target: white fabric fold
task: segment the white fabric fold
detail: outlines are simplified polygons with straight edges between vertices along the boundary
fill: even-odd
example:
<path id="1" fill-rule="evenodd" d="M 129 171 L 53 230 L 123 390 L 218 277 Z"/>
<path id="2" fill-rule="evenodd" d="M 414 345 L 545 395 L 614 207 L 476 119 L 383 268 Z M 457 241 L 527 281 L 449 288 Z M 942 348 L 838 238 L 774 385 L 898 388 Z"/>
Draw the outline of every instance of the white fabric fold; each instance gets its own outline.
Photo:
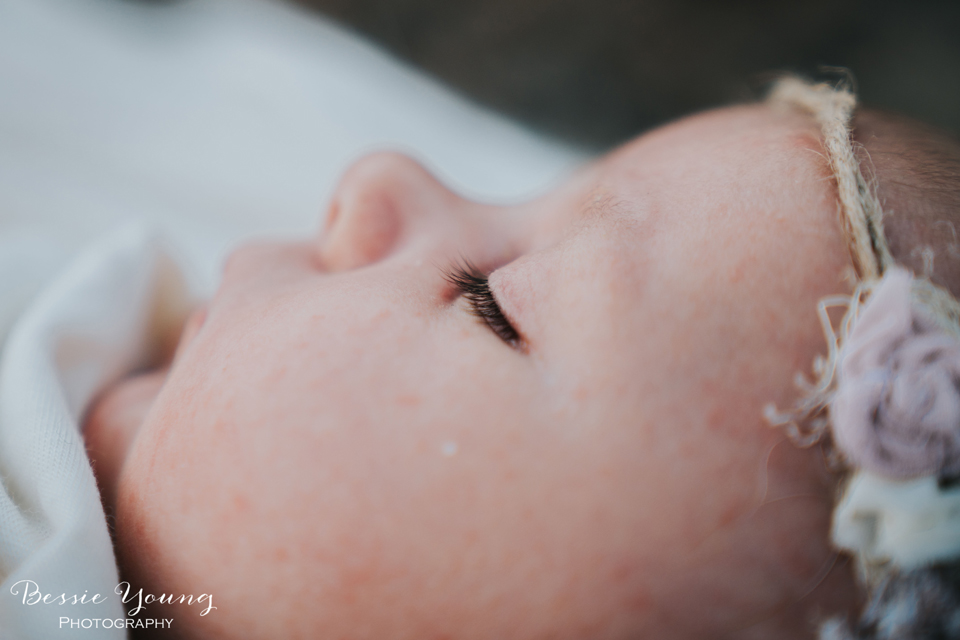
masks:
<path id="1" fill-rule="evenodd" d="M 116 563 L 99 494 L 80 430 L 83 411 L 97 391 L 123 374 L 149 364 L 160 341 L 181 324 L 190 305 L 190 295 L 184 281 L 158 240 L 144 227 L 138 225 L 125 227 L 86 251 L 41 293 L 12 329 L 0 361 L 0 625 L 0 637 L 26 639 L 56 637 L 60 618 L 124 618 L 123 609 L 114 589 L 118 582 Z M 24 604 L 27 585 L 26 579 L 54 597 L 101 593 L 107 600 L 99 604 Z M 121 638 L 123 630 L 69 629 L 71 637 Z"/>

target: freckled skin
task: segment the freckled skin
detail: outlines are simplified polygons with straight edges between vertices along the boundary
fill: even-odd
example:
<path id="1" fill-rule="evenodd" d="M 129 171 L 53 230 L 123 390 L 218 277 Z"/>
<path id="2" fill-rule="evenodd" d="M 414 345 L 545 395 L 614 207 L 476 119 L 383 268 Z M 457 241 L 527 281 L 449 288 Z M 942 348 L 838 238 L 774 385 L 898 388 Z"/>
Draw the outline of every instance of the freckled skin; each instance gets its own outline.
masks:
<path id="1" fill-rule="evenodd" d="M 348 172 L 334 197 L 335 220 L 317 241 L 247 246 L 232 257 L 204 322 L 185 336 L 165 383 L 139 429 L 118 476 L 102 479 L 116 495 L 118 552 L 125 575 L 149 590 L 215 594 L 218 610 L 203 618 L 175 611 L 182 636 L 194 638 L 712 638 L 812 638 L 811 614 L 846 611 L 854 599 L 849 567 L 834 562 L 826 539 L 833 487 L 816 450 L 795 450 L 761 420 L 763 404 L 793 400 L 793 375 L 823 349 L 814 307 L 821 296 L 846 290 L 841 276 L 847 264 L 832 189 L 811 121 L 756 105 L 709 112 L 651 132 L 581 172 L 552 194 L 520 206 L 501 208 L 462 201 L 407 158 L 375 155 Z M 438 269 L 464 257 L 485 269 L 504 313 L 525 338 L 526 351 L 511 350 L 473 316 Z"/>

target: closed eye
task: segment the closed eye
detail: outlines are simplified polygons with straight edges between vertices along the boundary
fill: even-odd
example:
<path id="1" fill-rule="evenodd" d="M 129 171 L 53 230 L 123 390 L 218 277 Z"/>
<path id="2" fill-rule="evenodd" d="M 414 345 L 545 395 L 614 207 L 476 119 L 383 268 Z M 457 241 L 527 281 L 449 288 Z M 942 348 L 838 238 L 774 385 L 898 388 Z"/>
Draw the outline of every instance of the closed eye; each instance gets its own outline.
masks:
<path id="1" fill-rule="evenodd" d="M 474 315 L 478 317 L 491 331 L 512 348 L 523 350 L 525 344 L 523 338 L 506 317 L 489 286 L 488 277 L 469 262 L 452 267 L 444 276 L 468 302 Z"/>

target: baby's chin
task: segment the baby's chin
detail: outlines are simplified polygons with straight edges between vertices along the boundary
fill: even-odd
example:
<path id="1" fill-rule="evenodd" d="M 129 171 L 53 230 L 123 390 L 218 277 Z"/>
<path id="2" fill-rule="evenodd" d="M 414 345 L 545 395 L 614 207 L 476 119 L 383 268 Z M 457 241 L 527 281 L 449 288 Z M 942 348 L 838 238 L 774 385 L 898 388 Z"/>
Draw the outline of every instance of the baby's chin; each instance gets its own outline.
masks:
<path id="1" fill-rule="evenodd" d="M 115 503 L 118 478 L 128 452 L 137 434 L 167 377 L 168 368 L 164 367 L 125 378 L 103 391 L 88 410 L 83 427 L 83 432 L 87 449 L 97 480 L 105 510 L 110 514 Z"/>

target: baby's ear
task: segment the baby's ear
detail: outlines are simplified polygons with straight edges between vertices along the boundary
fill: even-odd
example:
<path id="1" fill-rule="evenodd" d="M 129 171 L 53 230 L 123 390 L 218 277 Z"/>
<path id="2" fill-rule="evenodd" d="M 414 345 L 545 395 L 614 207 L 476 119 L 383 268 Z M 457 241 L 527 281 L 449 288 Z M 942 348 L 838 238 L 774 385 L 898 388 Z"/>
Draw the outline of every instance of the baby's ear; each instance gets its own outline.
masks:
<path id="1" fill-rule="evenodd" d="M 884 229 L 893 258 L 919 276 L 927 276 L 935 283 L 949 290 L 954 297 L 960 298 L 960 142 L 948 133 L 910 119 L 890 113 L 867 109 L 858 113 L 854 120 L 854 135 L 863 173 L 876 189 L 884 211 Z"/>

